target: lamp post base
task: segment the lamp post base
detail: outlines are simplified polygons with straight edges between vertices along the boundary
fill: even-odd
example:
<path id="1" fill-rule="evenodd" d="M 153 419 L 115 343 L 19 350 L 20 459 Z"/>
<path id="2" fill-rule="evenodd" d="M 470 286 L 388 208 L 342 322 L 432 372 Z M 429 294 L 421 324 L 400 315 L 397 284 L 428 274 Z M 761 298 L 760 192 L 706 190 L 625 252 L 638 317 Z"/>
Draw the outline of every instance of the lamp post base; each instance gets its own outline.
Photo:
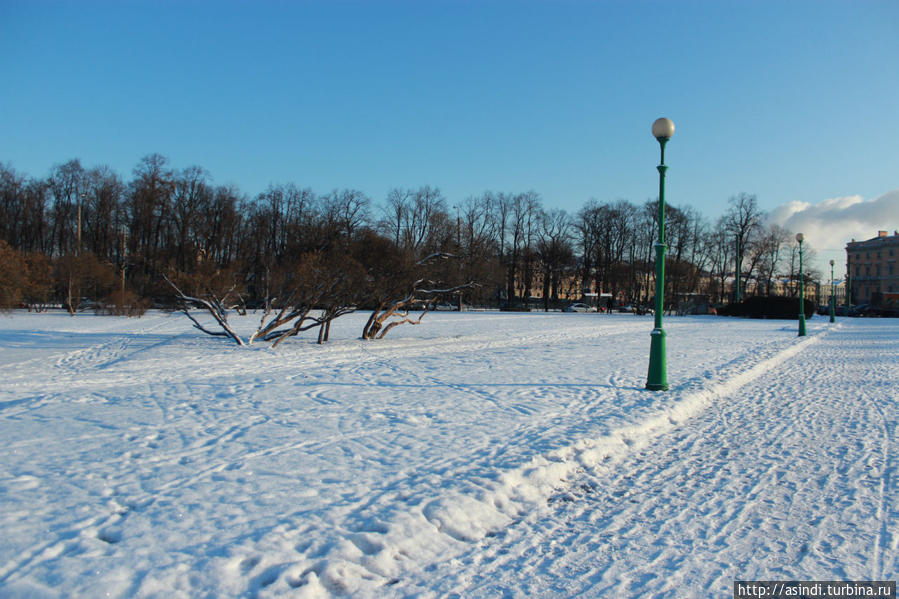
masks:
<path id="1" fill-rule="evenodd" d="M 646 389 L 657 391 L 663 391 L 668 389 L 666 359 L 666 350 L 665 331 L 661 329 L 654 329 L 651 334 L 651 345 L 650 358 Z"/>
<path id="2" fill-rule="evenodd" d="M 804 313 L 799 315 L 799 319 L 798 336 L 806 336 L 806 322 Z"/>

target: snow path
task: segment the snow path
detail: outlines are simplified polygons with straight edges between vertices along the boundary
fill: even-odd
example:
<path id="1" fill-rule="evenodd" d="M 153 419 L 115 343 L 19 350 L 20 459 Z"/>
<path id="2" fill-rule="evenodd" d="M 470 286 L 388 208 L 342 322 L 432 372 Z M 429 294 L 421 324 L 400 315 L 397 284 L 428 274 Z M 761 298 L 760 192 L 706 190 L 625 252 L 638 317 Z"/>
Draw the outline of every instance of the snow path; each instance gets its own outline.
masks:
<path id="1" fill-rule="evenodd" d="M 0 321 L 0 360 L 6 374 L 0 388 L 0 521 L 8 538 L 0 544 L 0 595 L 193 597 L 198 596 L 580 596 L 688 596 L 708 596 L 707 588 L 728 589 L 733 578 L 895 578 L 896 543 L 895 469 L 897 328 L 891 321 L 810 322 L 810 337 L 798 341 L 790 323 L 703 318 L 668 319 L 670 393 L 643 391 L 651 320 L 627 316 L 565 315 L 435 314 L 422 327 L 400 327 L 395 337 L 371 344 L 356 340 L 364 315 L 337 320 L 329 346 L 299 341 L 280 350 L 237 348 L 194 333 L 180 316 L 152 315 L 138 321 L 22 315 Z"/>
<path id="2" fill-rule="evenodd" d="M 852 323 L 789 350 L 762 365 L 744 386 L 722 385 L 706 411 L 661 435 L 641 438 L 627 453 L 611 454 L 598 463 L 586 466 L 557 489 L 544 507 L 522 524 L 506 529 L 500 538 L 473 548 L 450 564 L 441 564 L 433 573 L 439 584 L 422 585 L 435 595 L 475 597 L 511 596 L 730 597 L 734 579 L 781 580 L 896 580 L 899 542 L 899 504 L 895 476 L 899 448 L 895 442 L 899 417 L 897 329 L 868 321 Z"/>

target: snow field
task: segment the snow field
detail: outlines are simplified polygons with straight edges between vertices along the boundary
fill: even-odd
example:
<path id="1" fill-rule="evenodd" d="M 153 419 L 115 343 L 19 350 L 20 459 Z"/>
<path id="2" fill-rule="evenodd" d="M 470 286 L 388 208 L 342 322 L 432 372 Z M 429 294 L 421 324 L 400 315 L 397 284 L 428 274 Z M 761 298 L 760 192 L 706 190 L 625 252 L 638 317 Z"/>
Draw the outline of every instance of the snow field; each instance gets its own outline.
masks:
<path id="1" fill-rule="evenodd" d="M 427 587 L 436 597 L 464 587 L 464 596 L 501 596 L 511 587 L 513 596 L 730 597 L 733 579 L 802 580 L 896 580 L 899 510 L 896 498 L 896 355 L 895 328 L 871 321 L 846 323 L 737 390 L 710 405 L 704 412 L 643 448 L 584 471 L 549 500 L 550 507 L 529 526 L 510 528 L 501 543 L 472 550 L 434 575 L 441 583 Z"/>
<path id="2" fill-rule="evenodd" d="M 278 348 L 239 348 L 199 334 L 181 317 L 153 313 L 139 320 L 18 314 L 0 320 L 0 360 L 7 374 L 0 388 L 0 429 L 4 439 L 0 499 L 7 540 L 0 544 L 0 595 L 161 597 L 232 596 L 662 596 L 709 596 L 708 588 L 729 590 L 733 577 L 764 578 L 760 573 L 895 576 L 894 502 L 896 367 L 896 326 L 889 321 L 809 322 L 810 337 L 798 341 L 793 323 L 700 318 L 667 318 L 670 392 L 643 391 L 652 321 L 625 314 L 429 314 L 420 327 L 402 326 L 381 342 L 358 341 L 365 314 L 336 320 L 330 345 L 317 346 L 306 337 Z M 865 526 L 865 543 L 845 533 L 853 525 Z M 822 379 L 818 362 L 844 364 Z M 785 535 L 804 539 L 795 548 Z"/>

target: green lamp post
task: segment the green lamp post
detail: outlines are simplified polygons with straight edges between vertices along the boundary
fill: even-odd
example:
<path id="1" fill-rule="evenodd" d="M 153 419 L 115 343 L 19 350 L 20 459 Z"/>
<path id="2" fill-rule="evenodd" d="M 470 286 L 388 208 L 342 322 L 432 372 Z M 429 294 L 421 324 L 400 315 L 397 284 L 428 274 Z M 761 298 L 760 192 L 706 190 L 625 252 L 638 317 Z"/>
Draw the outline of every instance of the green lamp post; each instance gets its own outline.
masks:
<path id="1" fill-rule="evenodd" d="M 660 143 L 661 157 L 660 164 L 657 168 L 660 176 L 659 183 L 659 192 L 658 215 L 659 237 L 656 247 L 656 267 L 654 317 L 654 328 L 651 334 L 651 342 L 650 357 L 646 387 L 650 390 L 667 390 L 669 386 L 667 380 L 665 333 L 663 329 L 663 307 L 665 255 L 666 250 L 665 241 L 665 204 L 664 187 L 667 168 L 664 162 L 665 146 L 673 135 L 675 130 L 674 122 L 667 118 L 659 118 L 652 124 L 652 134 Z"/>
<path id="2" fill-rule="evenodd" d="M 740 236 L 738 232 L 736 240 L 735 270 L 735 303 L 738 304 L 741 302 L 741 268 L 740 251 L 741 253 Z"/>
<path id="3" fill-rule="evenodd" d="M 799 302 L 800 306 L 799 317 L 798 336 L 806 336 L 806 326 L 804 310 L 804 291 L 803 268 L 803 259 L 802 244 L 805 236 L 801 233 L 797 233 L 795 238 L 799 244 L 799 277 L 800 281 L 799 288 Z"/>
<path id="4" fill-rule="evenodd" d="M 832 258 L 830 261 L 831 271 L 831 290 L 830 313 L 830 322 L 833 323 L 835 322 L 835 297 L 834 274 L 834 266 L 835 262 Z"/>
<path id="5" fill-rule="evenodd" d="M 847 260 L 846 270 L 845 287 L 845 308 L 846 310 L 845 315 L 848 316 L 851 308 L 851 284 L 850 265 Z"/>

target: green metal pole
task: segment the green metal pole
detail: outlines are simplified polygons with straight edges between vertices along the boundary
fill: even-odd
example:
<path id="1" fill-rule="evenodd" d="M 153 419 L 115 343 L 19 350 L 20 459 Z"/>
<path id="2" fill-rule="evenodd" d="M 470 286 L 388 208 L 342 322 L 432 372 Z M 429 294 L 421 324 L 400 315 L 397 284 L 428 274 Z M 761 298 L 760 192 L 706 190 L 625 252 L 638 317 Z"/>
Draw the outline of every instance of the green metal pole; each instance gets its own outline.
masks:
<path id="1" fill-rule="evenodd" d="M 800 304 L 799 321 L 798 336 L 806 336 L 806 326 L 804 310 L 804 291 L 803 268 L 803 262 L 802 241 L 799 241 L 799 248 L 800 268 L 799 272 L 800 282 Z"/>
<path id="2" fill-rule="evenodd" d="M 740 255 L 741 247 L 739 234 L 738 232 L 736 246 L 735 269 L 735 303 L 739 304 L 741 301 L 741 264 Z"/>
<path id="3" fill-rule="evenodd" d="M 831 263 L 831 290 L 830 313 L 830 322 L 833 323 L 835 322 L 835 297 L 834 274 L 834 267 Z"/>
<path id="4" fill-rule="evenodd" d="M 663 307 L 665 264 L 665 205 L 664 186 L 667 167 L 664 163 L 664 152 L 668 138 L 657 138 L 660 144 L 661 152 L 661 164 L 657 167 L 660 177 L 660 183 L 658 215 L 659 229 L 659 240 L 656 246 L 656 271 L 654 313 L 654 328 L 651 334 L 651 343 L 650 358 L 646 388 L 650 390 L 665 390 L 669 388 L 667 377 L 665 333 L 663 329 Z"/>
<path id="5" fill-rule="evenodd" d="M 849 316 L 849 312 L 851 307 L 851 277 L 849 271 L 849 265 L 847 262 L 847 270 L 845 284 L 845 298 L 846 316 Z"/>

